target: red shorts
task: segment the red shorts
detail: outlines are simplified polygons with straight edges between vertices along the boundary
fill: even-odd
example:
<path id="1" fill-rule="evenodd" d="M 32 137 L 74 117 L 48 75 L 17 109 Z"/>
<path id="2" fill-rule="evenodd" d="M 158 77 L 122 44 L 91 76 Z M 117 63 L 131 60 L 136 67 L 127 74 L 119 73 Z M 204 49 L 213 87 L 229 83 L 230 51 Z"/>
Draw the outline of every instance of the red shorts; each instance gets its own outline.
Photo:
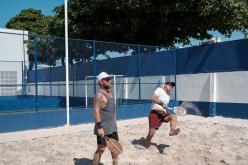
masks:
<path id="1" fill-rule="evenodd" d="M 163 112 L 161 113 L 163 114 L 160 114 L 154 110 L 152 110 L 149 115 L 148 117 L 149 119 L 149 128 L 152 129 L 158 130 L 159 128 L 162 124 L 162 122 L 169 122 L 164 119 L 164 118 L 168 116 L 170 114 Z"/>

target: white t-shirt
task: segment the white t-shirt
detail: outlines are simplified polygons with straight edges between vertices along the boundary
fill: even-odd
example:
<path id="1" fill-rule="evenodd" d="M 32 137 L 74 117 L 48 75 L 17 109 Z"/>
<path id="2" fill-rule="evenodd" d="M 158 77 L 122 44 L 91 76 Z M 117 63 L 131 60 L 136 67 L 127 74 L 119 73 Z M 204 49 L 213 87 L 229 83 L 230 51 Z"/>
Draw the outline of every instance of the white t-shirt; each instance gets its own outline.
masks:
<path id="1" fill-rule="evenodd" d="M 157 96 L 158 96 L 160 102 L 162 102 L 167 105 L 168 105 L 168 104 L 170 100 L 170 96 L 160 87 L 158 87 L 154 92 L 153 94 Z M 152 105 L 151 109 L 162 110 L 163 110 L 163 107 L 160 105 L 156 103 L 152 103 Z"/>

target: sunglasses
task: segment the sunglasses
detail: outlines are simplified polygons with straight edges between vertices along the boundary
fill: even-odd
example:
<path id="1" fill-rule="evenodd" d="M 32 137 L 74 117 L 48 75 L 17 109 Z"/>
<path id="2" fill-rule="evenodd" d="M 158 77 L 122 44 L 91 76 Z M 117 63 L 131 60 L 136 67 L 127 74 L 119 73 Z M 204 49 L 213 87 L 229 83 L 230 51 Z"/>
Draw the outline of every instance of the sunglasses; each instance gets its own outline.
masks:
<path id="1" fill-rule="evenodd" d="M 103 80 L 108 82 L 109 81 L 113 79 L 109 78 L 104 78 Z"/>

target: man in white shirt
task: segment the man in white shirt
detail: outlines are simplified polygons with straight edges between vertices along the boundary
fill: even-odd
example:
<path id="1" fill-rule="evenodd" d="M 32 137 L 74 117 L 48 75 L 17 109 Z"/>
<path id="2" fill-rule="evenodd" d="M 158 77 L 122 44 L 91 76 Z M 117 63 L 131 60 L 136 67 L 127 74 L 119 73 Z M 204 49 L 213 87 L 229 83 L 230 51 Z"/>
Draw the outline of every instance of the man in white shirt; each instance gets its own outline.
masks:
<path id="1" fill-rule="evenodd" d="M 148 134 L 146 138 L 146 147 L 149 147 L 151 142 L 151 140 L 155 133 L 155 131 L 159 129 L 159 128 L 162 124 L 162 122 L 170 122 L 170 131 L 169 135 L 172 136 L 178 135 L 180 133 L 180 129 L 178 128 L 176 128 L 177 117 L 175 113 L 168 110 L 168 104 L 170 100 L 170 93 L 175 84 L 174 82 L 166 82 L 163 88 L 159 87 L 154 91 L 152 98 L 152 104 L 151 111 L 148 118 L 149 118 L 149 130 Z"/>

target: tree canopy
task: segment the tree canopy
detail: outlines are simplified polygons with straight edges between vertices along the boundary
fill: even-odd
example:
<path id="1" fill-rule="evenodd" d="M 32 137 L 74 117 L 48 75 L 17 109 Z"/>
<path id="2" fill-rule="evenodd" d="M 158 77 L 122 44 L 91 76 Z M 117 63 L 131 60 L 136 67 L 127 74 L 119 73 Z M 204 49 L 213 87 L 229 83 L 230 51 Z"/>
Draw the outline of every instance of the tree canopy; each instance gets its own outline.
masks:
<path id="1" fill-rule="evenodd" d="M 6 25 L 7 28 L 12 29 L 24 30 L 29 31 L 28 40 L 24 42 L 27 44 L 29 59 L 29 61 L 34 61 L 34 53 L 35 55 L 34 46 L 34 33 L 36 33 L 36 46 L 38 58 L 38 61 L 52 65 L 55 65 L 56 59 L 60 58 L 52 52 L 56 51 L 55 50 L 54 41 L 50 41 L 52 40 L 48 38 L 47 39 L 45 35 L 49 34 L 48 28 L 52 19 L 52 17 L 43 15 L 40 10 L 36 10 L 31 8 L 29 9 L 23 10 L 18 14 L 14 17 L 9 20 Z M 33 65 L 33 62 L 30 62 L 30 64 L 29 68 L 32 69 Z"/>
<path id="2" fill-rule="evenodd" d="M 46 16 L 42 14 L 40 10 L 37 10 L 30 8 L 29 9 L 23 10 L 17 15 L 9 20 L 6 25 L 7 28 L 11 29 L 26 30 L 32 33 L 34 33 L 34 32 L 40 35 L 44 35 L 49 34 L 48 28 L 52 19 L 52 16 Z"/>
<path id="3" fill-rule="evenodd" d="M 172 46 L 176 43 L 189 43 L 189 38 L 193 38 L 202 40 L 211 37 L 207 32 L 211 30 L 216 30 L 223 34 L 228 36 L 235 30 L 246 32 L 248 25 L 248 1 L 246 0 L 190 0 L 186 1 L 180 0 L 176 0 L 172 1 L 168 0 L 69 0 L 68 4 L 69 26 L 69 33 L 70 37 L 108 41 L 154 45 Z M 63 35 L 64 5 L 57 7 L 54 10 L 56 14 L 53 18 L 52 25 L 48 31 L 52 34 Z"/>

